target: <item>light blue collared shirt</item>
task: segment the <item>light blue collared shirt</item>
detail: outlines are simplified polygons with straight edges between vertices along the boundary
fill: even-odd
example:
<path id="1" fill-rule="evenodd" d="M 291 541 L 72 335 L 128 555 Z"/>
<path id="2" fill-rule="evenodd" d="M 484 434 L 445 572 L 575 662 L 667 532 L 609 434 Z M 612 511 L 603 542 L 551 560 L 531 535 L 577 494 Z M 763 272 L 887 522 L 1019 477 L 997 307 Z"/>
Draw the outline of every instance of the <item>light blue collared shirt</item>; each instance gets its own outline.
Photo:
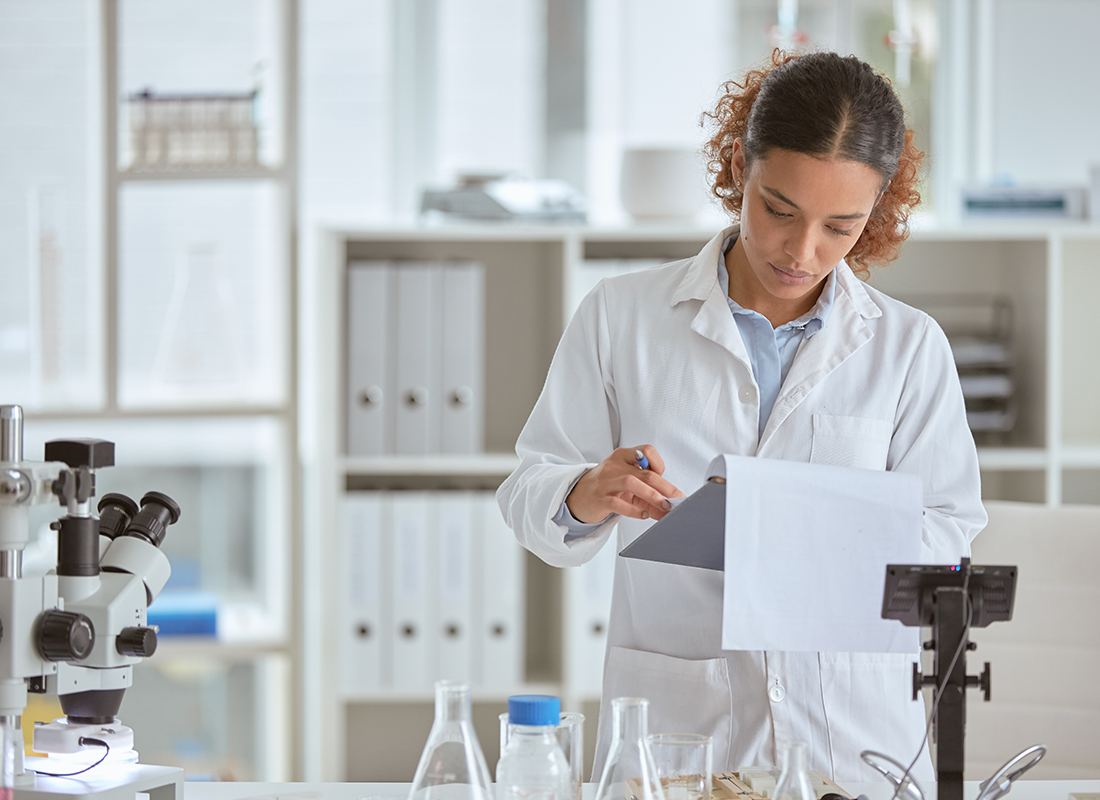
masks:
<path id="1" fill-rule="evenodd" d="M 817 302 L 807 313 L 794 320 L 773 329 L 769 320 L 757 311 L 745 308 L 729 297 L 729 276 L 725 264 L 725 256 L 735 243 L 737 234 L 732 234 L 724 242 L 717 266 L 719 282 L 748 353 L 752 372 L 758 386 L 760 403 L 758 435 L 762 435 L 784 381 L 792 365 L 801 342 L 815 335 L 825 326 L 835 300 L 836 278 L 835 268 L 828 275 Z M 607 521 L 584 523 L 576 521 L 564 501 L 552 521 L 569 529 L 566 541 L 586 535 Z M 566 496 L 573 490 L 571 486 Z"/>

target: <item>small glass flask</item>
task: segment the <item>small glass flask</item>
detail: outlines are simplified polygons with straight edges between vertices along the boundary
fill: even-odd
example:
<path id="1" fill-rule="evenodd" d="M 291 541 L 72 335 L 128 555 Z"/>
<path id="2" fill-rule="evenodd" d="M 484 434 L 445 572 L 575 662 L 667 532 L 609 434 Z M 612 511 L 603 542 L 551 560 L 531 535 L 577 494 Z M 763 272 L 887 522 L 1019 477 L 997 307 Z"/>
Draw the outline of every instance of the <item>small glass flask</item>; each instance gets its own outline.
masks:
<path id="1" fill-rule="evenodd" d="M 435 683 L 435 719 L 417 768 L 409 794 L 409 800 L 492 800 L 493 795 L 489 771 L 472 723 L 470 684 L 446 680 Z"/>
<path id="2" fill-rule="evenodd" d="M 775 790 L 772 796 L 773 800 L 817 800 L 807 766 L 807 743 L 799 741 L 789 743 L 782 751 L 781 762 L 781 773 Z"/>
<path id="3" fill-rule="evenodd" d="M 648 699 L 623 697 L 611 700 L 612 718 L 612 737 L 606 762 L 596 793 L 596 800 L 665 800 L 655 763 L 647 741 L 648 727 Z"/>

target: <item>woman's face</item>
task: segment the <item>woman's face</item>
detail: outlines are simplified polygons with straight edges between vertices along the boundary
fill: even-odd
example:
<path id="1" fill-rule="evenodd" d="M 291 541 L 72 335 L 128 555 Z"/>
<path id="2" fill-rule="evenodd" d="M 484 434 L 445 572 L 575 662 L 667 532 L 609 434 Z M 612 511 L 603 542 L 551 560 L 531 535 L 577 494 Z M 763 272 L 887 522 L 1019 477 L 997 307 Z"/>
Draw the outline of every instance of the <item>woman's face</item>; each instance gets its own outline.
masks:
<path id="1" fill-rule="evenodd" d="M 741 218 L 741 240 L 750 274 L 738 275 L 737 284 L 750 295 L 746 299 L 767 304 L 805 306 L 801 314 L 815 303 L 822 283 L 834 266 L 849 253 L 861 234 L 880 193 L 882 176 L 867 164 L 848 160 L 829 160 L 775 148 L 745 171 L 744 154 L 739 139 L 734 146 L 733 169 L 735 180 L 740 180 L 744 197 Z"/>

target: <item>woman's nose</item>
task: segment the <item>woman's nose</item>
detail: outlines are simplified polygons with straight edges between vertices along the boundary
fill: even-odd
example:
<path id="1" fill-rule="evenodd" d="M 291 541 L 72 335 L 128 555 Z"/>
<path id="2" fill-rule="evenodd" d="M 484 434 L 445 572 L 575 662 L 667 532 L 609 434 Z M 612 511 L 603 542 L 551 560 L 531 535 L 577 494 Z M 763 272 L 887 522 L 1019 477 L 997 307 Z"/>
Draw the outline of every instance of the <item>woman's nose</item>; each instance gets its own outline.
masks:
<path id="1" fill-rule="evenodd" d="M 815 245 L 810 227 L 806 225 L 796 225 L 790 230 L 785 245 L 785 252 L 798 263 L 804 263 L 812 260 L 815 250 Z"/>

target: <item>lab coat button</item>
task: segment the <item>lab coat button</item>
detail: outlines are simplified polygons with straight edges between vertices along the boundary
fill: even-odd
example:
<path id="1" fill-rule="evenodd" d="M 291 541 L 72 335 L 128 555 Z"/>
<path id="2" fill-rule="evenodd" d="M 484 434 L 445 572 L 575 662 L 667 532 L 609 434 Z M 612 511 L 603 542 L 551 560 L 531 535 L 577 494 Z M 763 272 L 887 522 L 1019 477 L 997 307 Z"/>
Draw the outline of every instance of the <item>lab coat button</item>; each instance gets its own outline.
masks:
<path id="1" fill-rule="evenodd" d="M 768 693 L 771 700 L 777 703 L 784 700 L 786 693 L 785 688 L 777 683 L 771 686 Z"/>
<path id="2" fill-rule="evenodd" d="M 745 385 L 740 388 L 738 392 L 738 396 L 741 402 L 746 403 L 750 403 L 755 399 L 756 395 L 754 387 L 750 385 Z"/>

